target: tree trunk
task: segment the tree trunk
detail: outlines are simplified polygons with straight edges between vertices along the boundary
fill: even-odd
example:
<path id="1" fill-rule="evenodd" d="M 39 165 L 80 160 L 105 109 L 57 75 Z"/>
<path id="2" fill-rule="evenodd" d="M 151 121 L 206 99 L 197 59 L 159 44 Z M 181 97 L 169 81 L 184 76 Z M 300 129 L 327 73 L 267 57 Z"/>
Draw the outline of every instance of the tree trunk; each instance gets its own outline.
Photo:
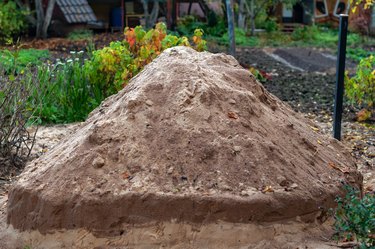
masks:
<path id="1" fill-rule="evenodd" d="M 153 27 L 157 21 L 159 13 L 159 2 L 160 1 L 156 0 L 154 2 L 152 11 L 150 15 L 150 19 L 149 24 L 150 24 L 152 28 Z"/>
<path id="2" fill-rule="evenodd" d="M 153 7 L 151 13 L 149 13 L 149 11 L 148 4 L 149 0 L 142 0 L 143 8 L 144 8 L 145 24 L 146 29 L 148 29 L 152 28 L 155 24 L 157 20 L 159 13 L 159 0 L 153 0 Z"/>
<path id="3" fill-rule="evenodd" d="M 56 0 L 49 0 L 45 16 L 43 24 L 42 32 L 42 36 L 43 38 L 47 38 L 47 34 L 48 28 L 50 24 L 53 12 L 55 6 Z"/>
<path id="4" fill-rule="evenodd" d="M 238 23 L 238 27 L 242 29 L 244 29 L 246 25 L 245 24 L 246 19 L 245 2 L 247 0 L 240 0 L 239 6 Z"/>
<path id="5" fill-rule="evenodd" d="M 148 4 L 148 0 L 142 0 L 142 2 L 144 13 L 145 25 L 147 29 L 149 26 L 149 15 Z"/>
<path id="6" fill-rule="evenodd" d="M 250 14 L 251 30 L 251 36 L 254 36 L 255 34 L 255 11 L 254 0 L 250 0 Z"/>
<path id="7" fill-rule="evenodd" d="M 36 36 L 37 38 L 41 38 L 42 36 L 42 32 L 44 17 L 44 13 L 42 4 L 42 0 L 36 0 L 35 2 L 35 6 L 37 18 L 36 27 Z"/>

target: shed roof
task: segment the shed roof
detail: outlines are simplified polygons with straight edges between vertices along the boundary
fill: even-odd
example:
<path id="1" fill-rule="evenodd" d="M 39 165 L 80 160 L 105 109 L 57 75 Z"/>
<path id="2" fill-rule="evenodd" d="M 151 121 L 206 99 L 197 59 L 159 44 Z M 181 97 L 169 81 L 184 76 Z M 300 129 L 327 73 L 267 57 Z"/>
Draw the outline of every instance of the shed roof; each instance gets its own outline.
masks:
<path id="1" fill-rule="evenodd" d="M 95 22 L 98 20 L 97 19 L 92 9 L 88 3 L 87 0 L 57 0 L 57 3 L 63 14 L 65 18 L 68 23 L 80 23 Z"/>

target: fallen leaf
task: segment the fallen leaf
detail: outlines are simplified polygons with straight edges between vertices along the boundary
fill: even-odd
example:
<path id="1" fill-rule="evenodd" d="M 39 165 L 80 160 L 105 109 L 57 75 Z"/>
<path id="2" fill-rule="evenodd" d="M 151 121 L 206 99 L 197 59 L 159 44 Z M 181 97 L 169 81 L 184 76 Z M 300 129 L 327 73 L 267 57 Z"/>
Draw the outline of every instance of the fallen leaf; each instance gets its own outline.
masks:
<path id="1" fill-rule="evenodd" d="M 266 186 L 262 191 L 263 193 L 270 192 L 274 192 L 274 191 L 272 187 L 273 186 Z"/>
<path id="2" fill-rule="evenodd" d="M 364 121 L 365 121 L 371 118 L 372 114 L 372 112 L 366 109 L 363 109 L 357 113 L 357 121 L 361 122 Z"/>

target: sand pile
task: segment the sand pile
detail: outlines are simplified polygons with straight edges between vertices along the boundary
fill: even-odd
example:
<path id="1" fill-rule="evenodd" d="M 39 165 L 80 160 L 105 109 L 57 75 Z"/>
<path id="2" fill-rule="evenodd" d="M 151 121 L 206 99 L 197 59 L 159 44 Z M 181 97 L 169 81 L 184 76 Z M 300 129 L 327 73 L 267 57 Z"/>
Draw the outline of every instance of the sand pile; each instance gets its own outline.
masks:
<path id="1" fill-rule="evenodd" d="M 219 221 L 246 223 L 264 221 L 277 221 L 300 216 L 311 216 L 332 206 L 343 182 L 360 185 L 361 176 L 355 171 L 355 165 L 349 153 L 339 142 L 317 133 L 313 125 L 264 89 L 247 70 L 243 69 L 233 57 L 222 54 L 200 53 L 184 46 L 167 50 L 149 65 L 122 91 L 106 100 L 73 135 L 65 139 L 44 156 L 32 162 L 10 190 L 7 221 L 16 228 L 22 230 L 37 229 L 43 233 L 55 229 L 85 228 L 98 234 L 122 234 L 126 225 L 165 221 L 200 223 Z"/>

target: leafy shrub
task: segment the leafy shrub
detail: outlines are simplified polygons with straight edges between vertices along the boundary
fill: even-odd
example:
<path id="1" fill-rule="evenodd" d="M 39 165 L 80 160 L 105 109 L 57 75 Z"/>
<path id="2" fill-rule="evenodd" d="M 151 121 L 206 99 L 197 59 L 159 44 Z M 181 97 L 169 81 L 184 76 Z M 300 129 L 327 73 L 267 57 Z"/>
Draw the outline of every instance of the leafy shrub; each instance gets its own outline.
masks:
<path id="1" fill-rule="evenodd" d="M 347 58 L 349 58 L 355 61 L 359 61 L 358 62 L 365 58 L 370 56 L 371 54 L 371 52 L 370 52 L 358 47 L 354 47 L 356 48 L 347 48 L 346 52 Z"/>
<path id="2" fill-rule="evenodd" d="M 101 88 L 102 97 L 106 97 L 120 90 L 133 77 L 164 50 L 168 48 L 181 45 L 184 46 L 191 46 L 187 37 L 179 37 L 166 33 L 166 27 L 164 23 L 158 23 L 154 29 L 146 31 L 140 26 L 133 28 L 125 28 L 125 41 L 112 42 L 110 46 L 93 52 L 93 58 L 85 64 L 85 68 L 89 72 L 90 81 L 94 88 Z M 199 29 L 194 32 L 193 42 L 196 49 L 200 51 L 205 49 L 207 43 L 202 39 L 203 31 Z"/>
<path id="3" fill-rule="evenodd" d="M 191 34 L 197 29 L 204 29 L 206 26 L 206 24 L 198 20 L 195 16 L 191 15 L 186 15 L 178 20 L 176 29 L 178 33 L 184 36 L 187 36 Z"/>
<path id="4" fill-rule="evenodd" d="M 258 13 L 255 18 L 255 27 L 261 29 L 265 29 L 265 23 L 269 17 L 265 8 L 263 8 L 258 10 Z"/>
<path id="5" fill-rule="evenodd" d="M 208 23 L 204 23 L 200 21 L 195 17 L 190 15 L 191 16 L 187 16 L 180 18 L 177 24 L 177 32 L 182 35 L 187 36 L 191 35 L 196 29 L 202 29 L 206 37 L 220 37 L 225 33 L 227 32 L 227 27 L 224 18 L 220 18 L 216 16 L 209 19 Z M 210 15 L 214 16 L 213 11 Z"/>
<path id="6" fill-rule="evenodd" d="M 375 248 L 375 197 L 373 193 L 368 193 L 361 199 L 359 191 L 349 186 L 345 186 L 347 193 L 344 198 L 337 198 L 338 207 L 337 207 L 335 215 L 335 229 L 337 233 L 338 239 L 342 239 L 351 240 L 356 239 L 360 244 L 360 248 Z"/>
<path id="7" fill-rule="evenodd" d="M 19 72 L 26 67 L 34 66 L 42 64 L 42 62 L 50 57 L 49 50 L 27 49 L 20 49 L 12 51 L 6 50 L 0 51 L 0 59 L 1 57 L 0 63 L 4 70 L 8 72 L 15 70 L 17 72 Z"/>
<path id="8" fill-rule="evenodd" d="M 71 59 L 60 61 L 54 64 L 46 63 L 40 64 L 31 60 L 21 58 L 31 56 L 22 56 L 22 50 L 3 53 L 9 56 L 8 70 L 13 70 L 15 75 L 24 75 L 25 79 L 33 82 L 30 92 L 30 98 L 25 102 L 30 110 L 38 113 L 39 117 L 33 117 L 33 122 L 44 123 L 63 123 L 79 121 L 83 121 L 91 111 L 99 105 L 104 98 L 119 91 L 134 76 L 164 50 L 170 47 L 181 45 L 191 46 L 188 38 L 175 36 L 166 33 L 166 26 L 160 22 L 155 28 L 146 32 L 140 26 L 133 29 L 126 29 L 124 41 L 114 42 L 100 50 L 94 51 L 89 59 L 84 59 L 83 52 L 74 53 Z M 200 51 L 205 49 L 206 43 L 202 38 L 203 30 L 196 29 L 192 38 L 194 48 Z M 27 50 L 27 55 L 34 53 L 38 54 L 37 50 Z"/>
<path id="9" fill-rule="evenodd" d="M 277 22 L 275 18 L 271 18 L 267 20 L 266 20 L 264 24 L 264 29 L 268 32 L 273 32 L 278 30 L 279 28 Z"/>
<path id="10" fill-rule="evenodd" d="M 375 95 L 375 58 L 373 55 L 361 60 L 357 68 L 356 75 L 350 78 L 346 72 L 345 85 L 346 90 L 345 93 L 351 103 L 357 103 L 358 105 L 367 107 L 370 111 L 374 107 Z"/>
<path id="11" fill-rule="evenodd" d="M 350 32 L 347 37 L 347 45 L 350 46 L 357 47 L 358 45 L 359 44 L 363 42 L 363 40 L 362 36 L 356 33 Z M 338 38 L 338 35 L 337 36 Z"/>
<path id="12" fill-rule="evenodd" d="M 68 34 L 68 39 L 73 40 L 88 40 L 92 38 L 93 36 L 93 32 L 92 30 L 84 29 L 78 29 L 73 31 Z"/>
<path id="13" fill-rule="evenodd" d="M 37 67 L 38 91 L 33 92 L 32 101 L 36 100 L 42 104 L 36 106 L 34 102 L 30 104 L 39 114 L 39 123 L 65 123 L 85 120 L 87 116 L 92 110 L 98 106 L 103 99 L 101 94 L 98 94 L 99 89 L 93 89 L 94 85 L 90 85 L 88 73 L 83 66 L 84 64 L 82 53 L 74 55 L 72 59 L 61 61 L 54 65 L 44 64 Z"/>
<path id="14" fill-rule="evenodd" d="M 22 10 L 18 8 L 15 2 L 10 0 L 11 1 L 0 1 L 0 42 L 5 40 L 8 39 L 13 38 L 13 36 L 20 34 L 26 27 L 27 29 L 27 23 L 25 19 L 25 16 L 29 13 L 26 11 Z"/>
<path id="15" fill-rule="evenodd" d="M 266 71 L 259 70 L 253 67 L 250 67 L 249 70 L 254 76 L 257 80 L 263 83 L 264 83 L 268 80 L 271 80 L 272 79 L 270 75 L 265 72 Z"/>
<path id="16" fill-rule="evenodd" d="M 300 41 L 301 40 L 307 42 L 313 41 L 316 40 L 319 35 L 320 32 L 317 26 L 313 25 L 314 26 L 305 26 L 295 29 L 293 33 L 292 34 L 292 39 L 296 41 Z"/>

